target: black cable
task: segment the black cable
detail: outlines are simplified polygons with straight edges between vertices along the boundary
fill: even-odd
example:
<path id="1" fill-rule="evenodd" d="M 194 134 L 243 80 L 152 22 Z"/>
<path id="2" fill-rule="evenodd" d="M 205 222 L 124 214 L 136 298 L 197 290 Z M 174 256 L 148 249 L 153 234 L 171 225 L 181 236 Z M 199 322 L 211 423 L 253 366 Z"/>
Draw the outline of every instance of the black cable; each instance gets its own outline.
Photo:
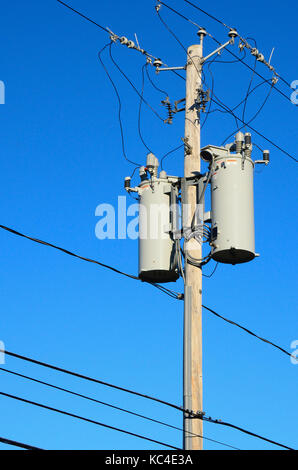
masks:
<path id="1" fill-rule="evenodd" d="M 218 267 L 218 263 L 219 265 L 218 261 L 215 265 L 215 266 L 212 272 L 208 275 L 207 275 L 203 273 L 202 272 L 202 276 L 206 277 L 207 278 L 211 278 L 214 274 L 216 271 Z"/>
<path id="2" fill-rule="evenodd" d="M 237 128 L 239 128 L 238 124 L 238 120 L 255 132 L 260 136 L 266 140 L 292 159 L 296 162 L 298 162 L 298 160 L 271 140 L 267 138 L 266 137 L 243 120 L 236 116 L 232 110 L 226 105 L 222 102 L 220 103 L 219 104 L 220 100 L 217 96 L 217 102 L 213 97 L 213 101 L 220 106 L 225 109 L 234 117 L 236 122 Z M 187 54 L 189 58 L 189 55 L 187 52 L 187 50 L 176 35 L 169 27 L 166 23 L 161 17 L 159 11 L 157 11 L 157 14 L 159 18 L 165 27 L 169 32 L 176 40 Z M 198 73 L 199 73 L 197 67 L 195 67 Z M 271 90 L 273 85 L 271 82 Z M 268 96 L 265 102 L 268 100 L 269 94 Z M 254 116 L 253 120 L 256 117 Z M 265 103 L 262 105 L 264 106 Z"/>
<path id="3" fill-rule="evenodd" d="M 43 449 L 26 444 L 12 440 L 1 437 L 0 438 L 0 443 L 6 444 L 12 446 L 22 448 L 28 450 L 45 450 Z"/>
<path id="4" fill-rule="evenodd" d="M 75 418 L 89 423 L 95 424 L 102 427 L 116 431 L 135 437 L 161 445 L 167 447 L 177 450 L 181 450 L 178 447 L 156 440 L 150 438 L 142 435 L 138 434 L 116 427 L 94 420 L 59 409 L 55 408 L 36 402 L 20 397 L 3 392 L 0 392 L 0 395 L 19 401 L 39 407 L 47 410 L 56 412 L 60 414 Z"/>
<path id="5" fill-rule="evenodd" d="M 159 92 L 165 95 L 166 97 L 169 96 L 168 93 L 157 86 L 152 79 L 148 70 L 148 67 L 146 67 L 146 74 L 149 81 L 154 88 Z"/>
<path id="6" fill-rule="evenodd" d="M 161 404 L 168 406 L 179 411 L 187 412 L 187 411 L 175 404 L 162 400 L 158 398 L 137 392 L 136 391 L 119 386 L 88 376 L 75 372 L 47 363 L 31 358 L 5 350 L 0 349 L 0 352 L 2 352 L 6 355 L 47 368 L 79 378 L 85 380 L 105 386 L 137 396 L 154 401 Z"/>
<path id="7" fill-rule="evenodd" d="M 242 120 L 245 120 L 245 114 L 248 97 L 250 92 L 253 81 L 255 74 L 257 63 L 257 57 L 255 57 L 254 63 L 253 70 L 249 84 L 244 100 L 244 102 L 242 114 Z M 254 41 L 255 47 L 257 50 L 257 44 L 254 38 L 246 38 Z M 270 93 L 272 89 L 271 87 L 270 91 Z"/>
<path id="8" fill-rule="evenodd" d="M 190 59 L 193 62 L 192 58 L 189 55 L 186 48 L 185 47 L 182 43 L 177 36 L 168 25 L 161 16 L 158 9 L 156 9 L 156 12 L 159 19 L 163 25 L 167 30 L 174 38 L 179 44 L 186 53 L 187 55 Z"/>
<path id="9" fill-rule="evenodd" d="M 141 73 L 142 77 L 142 85 L 140 99 L 139 105 L 138 120 L 138 130 L 139 136 L 144 146 L 149 152 L 150 153 L 154 153 L 148 146 L 144 140 L 141 129 L 141 116 L 142 106 L 144 91 L 145 80 L 144 73 L 144 69 L 147 69 L 147 65 L 149 64 L 144 64 L 142 67 Z"/>
<path id="10" fill-rule="evenodd" d="M 199 76 L 200 74 L 200 72 L 197 67 L 191 56 L 189 54 L 186 48 L 169 26 L 161 16 L 158 9 L 156 9 L 157 14 L 161 22 L 167 30 L 174 38 L 178 43 L 187 55 L 187 56 L 191 62 L 192 62 Z M 234 115 L 236 123 L 237 128 L 238 126 L 238 124 L 237 117 Z M 194 126 L 194 123 L 186 117 L 185 119 L 192 123 Z M 203 73 L 202 75 L 202 79 L 203 83 L 205 83 L 203 77 Z"/>
<path id="11" fill-rule="evenodd" d="M 200 28 L 200 26 L 196 23 L 192 21 L 173 8 L 168 5 L 164 2 L 160 1 L 158 2 L 178 15 L 194 25 Z M 274 89 L 287 99 L 287 101 L 291 101 L 290 97 L 288 96 L 279 89 L 276 86 Z M 209 33 L 207 33 L 210 38 L 218 45 L 221 46 L 222 44 L 214 37 Z M 253 68 L 242 59 L 239 60 L 239 61 L 248 68 L 253 72 Z M 226 47 L 225 49 L 227 52 L 238 60 L 237 55 L 233 53 L 230 49 Z M 268 84 L 271 84 L 269 80 L 264 79 L 264 76 L 263 76 L 256 71 L 255 73 L 261 78 L 265 80 Z M 187 2 L 192 5 L 195 8 L 200 9 L 189 1 Z M 226 25 L 227 28 L 231 29 L 231 28 Z M 276 75 L 280 78 L 281 78 L 278 74 Z M 183 0 L 186 1 L 188 0 Z"/>
<path id="12" fill-rule="evenodd" d="M 240 427 L 227 422 L 217 420 L 213 420 L 206 417 L 205 421 L 208 421 L 217 424 L 235 429 L 242 432 L 246 434 L 260 439 L 265 441 L 283 448 L 289 450 L 294 450 L 293 448 L 269 439 L 257 434 L 250 431 L 248 431 Z"/>
<path id="13" fill-rule="evenodd" d="M 125 146 L 124 134 L 122 120 L 121 115 L 122 105 L 120 96 L 116 86 L 102 60 L 101 55 L 102 53 L 108 46 L 111 47 L 112 41 L 111 41 L 103 47 L 98 54 L 98 57 L 105 72 L 112 85 L 116 95 L 118 102 L 118 119 L 120 128 L 122 147 L 123 155 L 126 160 L 137 167 L 140 167 L 141 165 L 133 161 L 128 158 L 126 153 Z"/>
<path id="14" fill-rule="evenodd" d="M 168 153 L 164 154 L 160 161 L 160 165 L 162 170 L 163 170 L 163 162 L 166 157 L 171 154 L 177 151 L 183 147 L 184 147 L 184 144 L 180 144 L 180 145 L 167 152 Z"/>
<path id="15" fill-rule="evenodd" d="M 146 282 L 146 283 L 155 287 L 174 298 L 180 300 L 182 299 L 181 294 L 174 291 L 158 284 L 148 281 L 142 281 L 139 277 L 126 273 L 115 268 L 111 266 L 105 264 L 93 259 L 83 257 L 63 248 L 47 242 L 34 238 L 19 232 L 13 229 L 3 225 L 0 225 L 0 229 L 7 231 L 16 235 L 40 244 L 51 247 L 71 256 L 100 266 L 110 270 L 118 274 L 120 274 L 132 279 L 137 280 L 141 282 Z"/>
<path id="16" fill-rule="evenodd" d="M 146 101 L 144 97 L 141 96 L 141 94 L 136 87 L 124 72 L 117 63 L 114 58 L 112 54 L 112 50 L 110 45 L 109 54 L 110 52 L 110 57 L 113 63 L 118 70 L 121 74 L 128 82 L 137 94 L 147 107 L 149 107 L 154 114 L 155 114 L 157 118 L 163 122 L 164 122 L 164 120 L 154 108 Z"/>
<path id="17" fill-rule="evenodd" d="M 74 12 L 88 21 L 92 23 L 109 34 L 110 34 L 110 31 L 108 29 L 97 23 L 91 19 L 73 8 L 67 4 L 60 0 L 57 0 L 58 2 L 66 7 L 70 10 Z"/>
<path id="18" fill-rule="evenodd" d="M 244 56 L 242 57 L 240 57 L 234 60 L 229 61 L 225 60 L 216 60 L 216 64 L 234 64 L 240 62 L 246 57 L 246 51 L 245 49 L 241 49 L 243 50 L 239 53 L 243 52 L 244 54 Z"/>
<path id="19" fill-rule="evenodd" d="M 85 395 L 48 383 L 35 378 L 18 373 L 14 371 L 3 368 L 0 368 L 0 371 L 2 371 L 24 379 L 38 383 L 57 390 L 62 391 L 75 396 L 91 401 L 128 414 L 162 425 L 166 427 L 178 430 L 183 432 L 183 429 L 178 427 L 156 419 L 119 407 L 106 402 L 101 401 Z M 236 450 L 240 450 L 235 447 L 225 443 L 197 434 L 190 432 L 187 433 L 193 436 L 202 438 L 231 448 Z"/>
<path id="20" fill-rule="evenodd" d="M 110 31 L 81 13 L 60 0 L 56 0 L 60 3 L 90 22 L 102 29 L 109 34 L 111 34 Z M 183 15 L 179 12 L 168 5 L 161 1 L 159 2 L 178 15 L 183 18 L 190 23 L 196 26 L 201 27 L 188 18 Z M 276 86 L 275 90 L 285 97 L 285 98 L 291 102 L 291 99 L 280 90 Z M 291 88 L 290 84 L 278 74 L 277 75 L 285 84 Z M 209 34 L 209 36 L 218 44 L 222 44 L 216 40 L 213 36 Z M 242 60 L 239 61 L 252 70 L 248 64 Z M 226 49 L 230 54 L 237 58 L 237 56 L 228 49 Z M 175 71 L 172 72 L 181 78 L 184 78 Z M 196 6 L 188 1 L 189 4 L 198 9 L 200 8 Z M 256 72 L 259 77 L 264 79 L 263 76 Z M 207 14 L 207 12 L 201 10 L 203 13 Z M 221 24 L 225 24 L 218 20 Z M 231 29 L 226 25 L 227 28 Z M 188 0 L 183 0 L 186 1 Z"/>
<path id="21" fill-rule="evenodd" d="M 224 26 L 230 30 L 231 28 L 224 23 L 220 20 L 204 10 L 190 2 L 191 1 L 185 0 L 184 1 L 197 9 L 215 21 Z"/>
<path id="22" fill-rule="evenodd" d="M 274 85 L 272 83 L 272 85 L 267 94 L 262 104 L 252 118 L 248 120 L 247 124 L 237 128 L 237 131 L 239 131 L 244 128 L 248 125 L 255 120 L 255 119 L 260 113 L 264 107 L 267 102 L 269 98 Z M 235 131 L 234 131 L 226 138 L 225 139 L 221 145 L 222 147 L 226 141 L 235 134 Z"/>
<path id="23" fill-rule="evenodd" d="M 216 316 L 233 325 L 243 330 L 247 333 L 266 343 L 271 345 L 279 350 L 285 354 L 295 359 L 297 359 L 297 358 L 283 348 L 268 340 L 259 336 L 248 329 L 235 322 L 224 317 L 210 308 L 204 305 L 201 306 Z"/>
<path id="24" fill-rule="evenodd" d="M 2 352 L 9 356 L 19 359 L 54 370 L 73 376 L 96 383 L 106 386 L 138 396 L 144 398 L 149 399 L 164 405 L 168 406 L 186 414 L 191 418 L 195 418 L 214 423 L 218 424 L 222 424 L 239 430 L 245 433 L 286 448 L 288 447 L 253 433 L 237 426 L 217 420 L 215 420 L 210 417 L 206 417 L 204 413 L 199 411 L 196 413 L 160 399 L 118 386 L 90 377 L 74 372 L 46 363 L 24 356 L 11 352 L 7 350 L 0 349 L 0 352 Z M 5 393 L 1 392 L 2 396 Z"/>
<path id="25" fill-rule="evenodd" d="M 225 104 L 221 102 L 217 101 L 218 99 L 213 98 L 213 101 L 222 108 L 226 110 L 232 115 L 245 125 L 250 128 L 250 129 L 261 137 L 279 150 L 290 158 L 297 163 L 298 163 L 298 159 L 297 159 L 290 154 L 285 150 L 275 143 L 270 139 L 265 136 L 260 132 L 256 130 L 256 129 L 246 122 L 245 122 L 233 113 L 233 111 Z"/>
<path id="26" fill-rule="evenodd" d="M 265 83 L 268 81 L 264 80 L 262 82 L 258 83 L 255 87 L 251 89 L 248 95 L 249 96 L 257 89 Z M 240 107 L 244 102 L 246 98 L 244 98 L 244 99 L 237 104 L 237 105 L 232 108 L 232 111 L 234 111 Z M 217 111 L 223 113 L 229 113 L 229 111 L 224 111 L 217 108 L 217 109 L 210 111 L 210 113 L 209 114 Z"/>
<path id="27" fill-rule="evenodd" d="M 187 3 L 196 9 L 200 11 L 211 18 L 212 19 L 226 27 L 227 29 L 231 30 L 232 28 L 227 25 L 223 22 L 209 13 L 199 7 L 188 0 L 183 0 Z M 289 82 L 288 82 L 278 74 L 276 72 L 276 74 L 280 80 L 281 79 L 290 89 L 292 87 L 291 86 Z M 291 102 L 290 98 L 280 90 L 277 88 L 274 89 L 279 92 L 282 95 L 288 100 Z M 240 60 L 243 64 L 252 70 L 253 70 L 247 63 L 242 60 Z M 210 35 L 211 38 L 219 44 L 221 44 L 214 37 Z M 171 10 L 176 12 L 180 17 L 182 15 L 181 14 L 173 9 L 171 7 Z M 264 77 L 257 72 L 255 72 L 259 77 L 264 79 Z M 236 57 L 229 49 L 226 49 L 228 52 Z M 161 3 L 167 7 L 169 7 L 161 1 L 160 3 Z M 186 18 L 189 22 L 190 20 Z"/>
<path id="28" fill-rule="evenodd" d="M 208 118 L 210 113 L 213 100 L 212 97 L 213 97 L 214 87 L 214 77 L 211 71 L 210 66 L 214 63 L 216 62 L 217 58 L 216 54 L 213 59 L 208 63 L 208 69 L 211 76 L 212 83 L 211 88 L 210 99 L 208 109 L 204 120 L 201 126 L 201 130 L 202 130 L 207 121 Z"/>

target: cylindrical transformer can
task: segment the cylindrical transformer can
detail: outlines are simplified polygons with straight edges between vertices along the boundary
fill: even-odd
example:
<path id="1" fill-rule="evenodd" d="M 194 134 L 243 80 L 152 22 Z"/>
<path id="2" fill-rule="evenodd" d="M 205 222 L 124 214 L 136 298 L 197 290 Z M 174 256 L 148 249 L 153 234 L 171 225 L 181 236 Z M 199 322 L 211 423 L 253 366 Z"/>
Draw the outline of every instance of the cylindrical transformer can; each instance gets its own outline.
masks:
<path id="1" fill-rule="evenodd" d="M 214 160 L 211 181 L 211 198 L 212 220 L 211 242 L 212 250 L 212 258 L 216 261 L 224 263 L 232 264 L 245 263 L 255 258 L 254 215 L 253 188 L 253 178 L 254 162 L 248 157 L 244 157 L 240 154 L 230 154 L 227 152 L 225 156 L 216 156 Z"/>
<path id="2" fill-rule="evenodd" d="M 178 263 L 177 244 L 173 237 L 173 214 L 176 209 L 177 204 L 178 190 L 165 178 L 158 178 L 154 177 L 150 180 L 142 181 L 139 187 L 139 276 L 141 280 L 152 282 L 168 282 L 175 281 L 179 278 L 178 267 Z"/>

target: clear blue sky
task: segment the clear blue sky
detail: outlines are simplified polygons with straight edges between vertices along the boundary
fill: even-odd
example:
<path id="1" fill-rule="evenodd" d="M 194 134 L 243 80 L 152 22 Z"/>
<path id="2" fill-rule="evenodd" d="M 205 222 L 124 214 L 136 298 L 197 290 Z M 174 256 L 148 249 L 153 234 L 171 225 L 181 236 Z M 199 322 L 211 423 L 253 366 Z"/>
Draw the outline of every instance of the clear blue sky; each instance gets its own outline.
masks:
<path id="1" fill-rule="evenodd" d="M 2 5 L 0 22 L 1 40 L 0 80 L 6 84 L 6 104 L 0 106 L 1 132 L 1 223 L 137 275 L 137 240 L 98 240 L 95 236 L 95 208 L 102 202 L 116 204 L 118 195 L 124 195 L 122 179 L 134 169 L 122 157 L 116 97 L 97 58 L 97 52 L 109 41 L 106 34 L 54 1 L 15 0 Z M 183 303 L 173 300 L 150 287 L 1 231 L 0 236 L 1 267 L 0 272 L 1 298 L 0 338 L 9 350 L 37 358 L 182 405 L 182 343 Z M 256 249 L 261 258 L 241 266 L 220 266 L 212 278 L 204 280 L 203 303 L 290 350 L 290 343 L 298 338 L 295 295 L 297 278 L 295 265 L 297 224 L 295 216 L 296 164 L 258 136 L 252 136 L 255 142 L 271 151 L 271 165 L 255 176 Z M 297 448 L 297 365 L 293 365 L 288 357 L 203 311 L 204 410 L 208 415 L 228 421 Z M 1 397 L 0 402 L 0 435 L 49 449 L 154 449 L 150 443 Z M 287 0 L 275 8 L 269 0 L 251 0 L 249 7 L 239 8 L 239 1 L 216 2 L 201 1 L 200 5 L 239 30 L 243 36 L 254 37 L 267 58 L 275 46 L 272 62 L 281 75 L 291 82 L 298 78 L 295 44 L 297 32 L 297 5 Z M 185 65 L 185 53 L 163 27 L 156 16 L 153 1 L 110 2 L 72 0 L 71 5 L 117 33 L 133 38 L 135 31 L 142 46 L 171 65 Z M 36 385 L 0 372 L 1 390 L 130 430 L 181 447 L 181 433 Z M 179 413 L 165 407 L 8 358 L 6 367 L 119 405 L 178 426 L 182 424 Z M 297 108 L 274 91 L 268 103 L 253 125 L 297 157 Z M 146 151 L 137 134 L 138 98 L 105 56 L 105 60 L 117 84 L 123 103 L 123 119 L 128 158 L 144 162 Z M 252 73 L 239 63 L 213 66 L 216 93 L 226 104 L 236 105 L 244 95 Z M 183 135 L 183 115 L 177 116 L 172 127 L 162 125 L 150 111 L 143 108 L 143 135 L 158 157 L 180 143 Z M 232 430 L 206 423 L 205 436 L 224 441 L 243 449 L 267 449 L 275 447 Z M 235 127 L 234 119 L 221 113 L 212 113 L 202 133 L 202 143 L 219 145 Z M 143 57 L 117 44 L 113 54 L 136 85 L 140 86 Z M 168 0 L 170 4 L 206 28 L 223 43 L 227 38 L 225 28 L 193 9 L 181 0 Z M 164 8 L 161 14 L 186 46 L 196 42 L 196 29 Z M 184 83 L 173 75 L 160 75 L 154 78 L 159 86 L 167 89 L 172 101 L 185 96 Z M 165 169 L 172 174 L 182 174 L 183 154 L 178 152 L 166 160 Z M 252 116 L 266 95 L 266 87 L 261 87 L 248 103 L 247 117 Z M 146 83 L 145 96 L 162 113 L 159 94 Z M 214 43 L 206 39 L 205 53 L 213 51 Z M 217 449 L 222 447 L 205 441 L 205 449 Z M 280 82 L 279 86 L 288 96 L 292 92 Z M 170 287 L 182 292 L 180 281 Z M 270 76 L 259 63 L 258 72 Z M 211 264 L 204 269 L 206 274 L 213 268 Z M 226 52 L 221 59 L 231 60 Z"/>

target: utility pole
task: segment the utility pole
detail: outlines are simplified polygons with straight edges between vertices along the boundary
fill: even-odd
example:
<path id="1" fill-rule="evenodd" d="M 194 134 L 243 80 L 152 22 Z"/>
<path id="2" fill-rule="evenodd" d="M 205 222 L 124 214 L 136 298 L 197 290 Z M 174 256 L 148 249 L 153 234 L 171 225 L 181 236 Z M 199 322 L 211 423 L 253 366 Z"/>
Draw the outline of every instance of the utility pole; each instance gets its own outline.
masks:
<path id="1" fill-rule="evenodd" d="M 185 241 L 185 289 L 184 312 L 184 398 L 184 409 L 196 411 L 202 411 L 203 407 L 202 370 L 202 273 L 201 269 L 192 265 L 187 262 L 187 253 L 198 259 L 202 259 L 202 246 L 192 237 L 189 241 Z M 200 44 L 189 47 L 187 52 L 186 81 L 185 124 L 185 139 L 184 178 L 195 176 L 200 170 L 200 125 L 199 112 L 197 104 L 198 94 L 202 84 L 201 75 L 204 33 L 200 37 Z M 191 418 L 185 413 L 184 418 L 184 450 L 203 450 L 203 439 L 189 433 L 203 435 L 203 423 L 202 419 Z M 197 187 L 193 185 L 186 186 L 186 203 L 187 207 L 185 221 L 187 227 L 191 227 L 197 204 Z"/>

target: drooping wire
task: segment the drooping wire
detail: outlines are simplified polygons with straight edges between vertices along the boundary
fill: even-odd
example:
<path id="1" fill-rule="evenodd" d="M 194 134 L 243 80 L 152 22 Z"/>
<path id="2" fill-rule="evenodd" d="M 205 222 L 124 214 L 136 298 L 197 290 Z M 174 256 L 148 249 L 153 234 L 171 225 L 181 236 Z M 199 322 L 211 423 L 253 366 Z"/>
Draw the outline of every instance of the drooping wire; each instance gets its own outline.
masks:
<path id="1" fill-rule="evenodd" d="M 207 278 L 211 278 L 215 273 L 218 267 L 218 264 L 220 263 L 217 262 L 214 267 L 213 271 L 209 274 L 207 275 L 203 273 L 202 272 L 202 276 L 206 277 Z"/>
<path id="2" fill-rule="evenodd" d="M 38 379 L 18 373 L 14 371 L 1 367 L 0 370 L 1 372 L 5 372 L 18 377 L 31 381 L 35 383 L 41 384 L 54 389 L 65 392 L 74 396 L 76 396 L 98 404 L 103 405 L 116 410 L 156 423 L 172 429 L 175 429 L 183 432 L 183 429 L 165 422 L 128 410 L 111 404 L 73 391 L 65 388 L 60 387 Z M 235 447 L 225 443 L 197 434 L 190 432 L 187 433 L 193 436 L 202 438 L 206 440 L 214 442 L 234 449 L 239 451 L 239 449 Z"/>
<path id="3" fill-rule="evenodd" d="M 105 72 L 112 85 L 116 95 L 118 102 L 118 118 L 120 129 L 121 136 L 122 150 L 124 158 L 130 163 L 136 166 L 136 167 L 140 167 L 140 164 L 133 161 L 128 158 L 126 153 L 123 127 L 121 115 L 122 108 L 122 104 L 120 96 L 117 88 L 102 59 L 101 55 L 106 48 L 111 46 L 112 41 L 111 41 L 105 45 L 98 53 L 98 57 Z"/>
<path id="4" fill-rule="evenodd" d="M 256 70 L 257 62 L 257 58 L 255 55 L 253 70 L 249 84 L 244 100 L 244 102 L 242 114 L 242 119 L 244 122 L 245 118 L 245 114 L 247 103 L 248 98 L 251 88 L 255 74 Z M 255 45 L 256 50 L 257 48 L 257 44 L 255 39 L 253 38 L 245 38 L 253 41 Z M 271 93 L 272 88 L 271 86 L 270 91 Z"/>
<path id="5" fill-rule="evenodd" d="M 248 123 L 243 121 L 242 119 L 235 115 L 233 111 L 225 104 L 224 103 L 219 101 L 217 97 L 216 96 L 216 100 L 214 97 L 213 101 L 222 108 L 224 109 L 230 114 L 234 117 L 238 119 L 244 125 L 245 125 L 258 135 L 268 142 L 272 145 L 290 158 L 298 164 L 298 160 L 277 144 L 260 132 Z"/>
<path id="6" fill-rule="evenodd" d="M 12 446 L 21 448 L 27 450 L 45 450 L 34 446 L 12 440 L 6 438 L 0 437 L 0 443 L 1 443 Z"/>
<path id="7" fill-rule="evenodd" d="M 235 322 L 224 317 L 212 309 L 204 305 L 202 305 L 203 308 L 210 312 L 214 315 L 235 326 L 243 330 L 247 333 L 268 344 L 276 348 L 285 354 L 296 360 L 298 359 L 292 354 L 287 351 L 283 348 L 270 341 L 266 339 L 261 337 L 255 333 L 248 329 Z"/>
<path id="8" fill-rule="evenodd" d="M 150 438 L 146 436 L 131 432 L 124 429 L 113 426 L 88 418 L 72 413 L 59 409 L 30 400 L 14 395 L 3 392 L 0 391 L 0 395 L 9 398 L 28 404 L 61 414 L 99 426 L 135 437 L 167 447 L 177 450 L 179 448 L 163 442 Z"/>
<path id="9" fill-rule="evenodd" d="M 267 102 L 269 98 L 274 85 L 272 83 L 272 85 L 267 94 L 262 104 L 252 118 L 247 121 L 247 123 L 239 127 L 238 128 L 237 130 L 239 131 L 247 126 L 252 122 L 255 120 L 255 119 L 260 113 L 264 107 Z M 225 142 L 236 133 L 234 131 L 226 138 L 225 139 L 221 145 L 224 145 Z M 243 119 L 242 122 L 244 122 Z"/>
<path id="10" fill-rule="evenodd" d="M 166 158 L 171 154 L 177 151 L 183 147 L 184 147 L 184 144 L 180 144 L 180 145 L 167 152 L 168 153 L 164 154 L 160 161 L 161 170 L 162 168 L 163 170 L 163 163 L 165 159 Z"/>
<path id="11" fill-rule="evenodd" d="M 249 96 L 253 93 L 261 86 L 268 81 L 264 80 L 263 81 L 254 86 L 255 87 L 251 89 L 248 95 Z M 229 113 L 229 111 L 216 108 L 216 109 L 210 111 L 209 114 L 216 112 L 227 114 Z M 240 107 L 244 102 L 246 98 L 245 98 L 242 100 L 236 105 L 232 108 L 232 111 L 234 111 Z M 217 63 L 219 62 L 214 62 Z"/>
<path id="12" fill-rule="evenodd" d="M 147 281 L 142 281 L 139 277 L 126 273 L 106 264 L 100 262 L 96 260 L 84 257 L 74 253 L 66 249 L 39 239 L 34 238 L 24 234 L 4 225 L 0 225 L 0 229 L 2 229 L 13 234 L 24 238 L 29 240 L 58 250 L 64 253 L 87 262 L 93 263 L 100 266 L 110 270 L 118 274 L 120 274 L 132 279 L 147 283 L 160 290 L 164 293 L 178 300 L 182 300 L 183 298 L 182 294 L 180 294 L 172 290 L 158 284 Z"/>
<path id="13" fill-rule="evenodd" d="M 207 120 L 209 116 L 212 104 L 212 100 L 214 88 L 214 77 L 212 73 L 210 68 L 215 61 L 216 63 L 216 61 L 218 57 L 215 55 L 213 59 L 212 58 L 208 64 L 208 70 L 211 76 L 212 84 L 211 86 L 210 99 L 207 112 L 204 120 L 202 124 L 201 125 L 201 130 L 202 130 L 207 121 Z M 205 81 L 205 76 L 204 78 L 204 83 Z"/>
<path id="14" fill-rule="evenodd" d="M 118 70 L 121 74 L 128 82 L 137 94 L 139 97 L 150 110 L 154 113 L 157 118 L 163 122 L 164 122 L 164 120 L 156 110 L 149 104 L 145 98 L 141 96 L 141 94 L 133 83 L 128 77 L 125 73 L 120 67 L 114 58 L 112 54 L 112 47 L 113 41 L 109 49 L 110 57 L 113 63 Z"/>
<path id="15" fill-rule="evenodd" d="M 144 140 L 141 129 L 141 115 L 143 99 L 144 91 L 145 80 L 144 71 L 147 67 L 148 64 L 144 64 L 142 67 L 141 73 L 142 77 L 142 84 L 140 98 L 139 106 L 138 119 L 138 131 L 140 139 L 144 146 L 150 153 L 154 153 L 146 143 Z"/>
<path id="16" fill-rule="evenodd" d="M 153 87 L 154 88 L 159 92 L 165 95 L 165 96 L 169 96 L 168 93 L 157 86 L 152 79 L 148 70 L 148 67 L 146 67 L 146 74 L 149 81 Z"/>

